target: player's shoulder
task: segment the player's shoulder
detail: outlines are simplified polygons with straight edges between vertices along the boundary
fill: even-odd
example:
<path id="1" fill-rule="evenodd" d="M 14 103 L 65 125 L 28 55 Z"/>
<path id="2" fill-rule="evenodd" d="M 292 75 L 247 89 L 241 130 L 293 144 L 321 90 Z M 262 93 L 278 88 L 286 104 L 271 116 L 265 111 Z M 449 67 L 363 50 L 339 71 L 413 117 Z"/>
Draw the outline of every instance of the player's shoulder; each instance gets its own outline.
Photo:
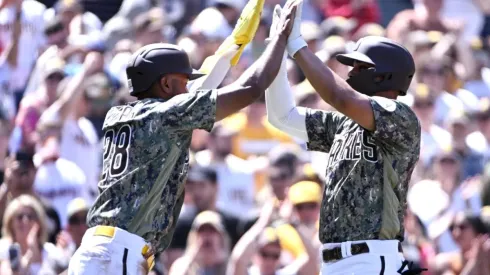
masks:
<path id="1" fill-rule="evenodd" d="M 399 100 L 396 100 L 378 96 L 372 96 L 371 99 L 372 104 L 374 108 L 380 111 L 391 113 L 396 113 L 402 115 L 406 115 L 409 117 L 407 118 L 412 118 L 417 119 L 417 118 L 411 107 L 409 106 L 405 103 Z"/>

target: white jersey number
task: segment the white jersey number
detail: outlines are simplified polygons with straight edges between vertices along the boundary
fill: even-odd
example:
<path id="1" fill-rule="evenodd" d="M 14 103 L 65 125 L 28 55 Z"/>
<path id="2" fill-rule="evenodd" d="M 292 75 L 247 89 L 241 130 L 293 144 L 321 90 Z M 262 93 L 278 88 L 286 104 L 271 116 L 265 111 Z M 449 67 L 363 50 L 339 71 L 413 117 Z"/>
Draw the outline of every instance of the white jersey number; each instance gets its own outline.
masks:
<path id="1" fill-rule="evenodd" d="M 104 152 L 103 156 L 104 166 L 104 170 L 102 174 L 102 180 L 105 180 L 107 177 L 107 172 L 112 177 L 118 176 L 124 173 L 128 166 L 129 153 L 129 149 L 131 141 L 131 136 L 132 130 L 129 125 L 125 124 L 118 130 L 117 135 L 113 129 L 109 130 L 105 133 L 104 138 Z"/>

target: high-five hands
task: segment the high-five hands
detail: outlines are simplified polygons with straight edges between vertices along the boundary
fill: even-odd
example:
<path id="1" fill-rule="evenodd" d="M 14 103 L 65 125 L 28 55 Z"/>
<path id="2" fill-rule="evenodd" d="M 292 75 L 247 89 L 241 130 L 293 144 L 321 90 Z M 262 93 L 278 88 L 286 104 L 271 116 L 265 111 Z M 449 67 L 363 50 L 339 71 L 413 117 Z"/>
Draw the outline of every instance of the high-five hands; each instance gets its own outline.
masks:
<path id="1" fill-rule="evenodd" d="M 289 32 L 288 42 L 287 47 L 287 51 L 289 55 L 293 58 L 296 53 L 301 49 L 307 46 L 306 42 L 303 38 L 300 31 L 301 23 L 303 0 L 288 0 L 285 5 L 281 13 L 283 17 L 287 11 L 288 7 L 295 7 L 295 12 L 292 28 Z"/>
<path id="2" fill-rule="evenodd" d="M 302 5 L 302 0 L 289 0 L 282 9 L 281 14 L 280 20 L 278 26 L 279 34 L 288 37 L 288 45 L 291 38 L 295 30 L 295 26 L 296 18 L 298 13 L 298 9 L 300 9 Z M 298 27 L 298 33 L 299 31 L 299 25 Z"/>

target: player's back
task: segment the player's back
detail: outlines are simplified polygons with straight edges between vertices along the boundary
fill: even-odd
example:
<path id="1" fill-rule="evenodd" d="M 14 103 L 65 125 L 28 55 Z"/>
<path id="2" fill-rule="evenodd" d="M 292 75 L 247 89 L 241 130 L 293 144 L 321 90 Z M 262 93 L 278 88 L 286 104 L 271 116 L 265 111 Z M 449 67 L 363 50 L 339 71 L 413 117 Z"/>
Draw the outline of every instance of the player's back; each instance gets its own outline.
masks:
<path id="1" fill-rule="evenodd" d="M 183 197 L 183 183 L 187 172 L 189 147 L 193 129 L 199 128 L 210 129 L 214 123 L 215 99 L 213 91 L 204 91 L 193 94 L 183 94 L 166 101 L 155 99 L 146 99 L 111 108 L 106 117 L 103 128 L 104 136 L 103 169 L 98 187 L 100 194 L 88 215 L 89 226 L 102 225 L 115 226 L 141 236 L 151 242 L 156 242 L 164 235 L 173 229 L 173 221 L 180 210 Z"/>

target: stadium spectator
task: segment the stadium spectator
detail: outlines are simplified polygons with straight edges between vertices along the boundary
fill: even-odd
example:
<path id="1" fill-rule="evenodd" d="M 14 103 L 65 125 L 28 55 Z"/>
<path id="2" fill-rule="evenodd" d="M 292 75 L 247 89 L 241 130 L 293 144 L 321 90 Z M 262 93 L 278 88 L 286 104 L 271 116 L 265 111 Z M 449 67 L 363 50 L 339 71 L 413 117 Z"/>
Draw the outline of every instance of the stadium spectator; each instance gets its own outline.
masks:
<path id="1" fill-rule="evenodd" d="M 9 88 L 9 92 L 13 93 L 15 100 L 16 109 L 21 100 L 33 65 L 34 65 L 39 54 L 45 44 L 44 29 L 44 19 L 43 15 L 46 8 L 44 5 L 36 1 L 12 0 L 5 0 L 0 3 L 0 31 L 0 43 L 6 48 L 13 40 L 13 26 L 19 21 L 21 27 L 16 31 L 20 34 L 15 55 L 16 62 L 14 66 L 10 67 Z"/>
<path id="2" fill-rule="evenodd" d="M 255 170 L 251 163 L 238 157 L 232 153 L 233 140 L 236 136 L 237 132 L 222 125 L 216 125 L 208 136 L 207 145 L 208 150 L 204 150 L 195 154 L 196 163 L 202 166 L 208 166 L 215 170 L 217 175 L 218 186 L 217 193 L 217 206 L 224 211 L 237 217 L 243 218 L 245 214 L 254 209 L 254 197 L 256 190 L 254 174 Z"/>
<path id="3" fill-rule="evenodd" d="M 109 107 L 135 101 L 130 95 L 125 71 L 130 55 L 142 45 L 159 42 L 177 43 L 188 53 L 193 67 L 201 69 L 205 59 L 215 54 L 218 47 L 229 35 L 247 1 L 213 0 L 106 0 L 0 0 L 0 215 L 22 196 L 29 195 L 40 203 L 46 215 L 37 220 L 44 223 L 48 240 L 60 255 L 71 255 L 73 247 L 77 247 L 86 228 L 83 217 L 96 194 L 104 141 L 101 137 L 103 120 Z M 398 99 L 412 108 L 419 119 L 422 130 L 420 159 L 409 184 L 407 213 L 404 221 L 405 227 L 404 256 L 418 267 L 429 267 L 428 275 L 444 274 L 477 275 L 488 274 L 489 242 L 468 229 L 458 213 L 463 212 L 476 216 L 484 205 L 490 205 L 490 183 L 488 171 L 490 158 L 490 38 L 483 24 L 484 15 L 489 27 L 489 0 L 303 0 L 302 34 L 324 64 L 345 79 L 350 68 L 339 63 L 335 55 L 351 51 L 357 40 L 368 35 L 387 36 L 403 43 L 413 55 L 418 70 L 407 96 Z M 305 144 L 287 136 L 266 122 L 264 100 L 260 98 L 256 103 L 225 120 L 210 133 L 198 130 L 193 134 L 185 199 L 172 242 L 167 250 L 157 256 L 153 275 L 167 274 L 169 269 L 187 272 L 173 264 L 178 257 L 180 262 L 221 247 L 227 254 L 193 261 L 192 271 L 225 272 L 223 265 L 219 271 L 202 267 L 215 260 L 229 261 L 227 273 L 233 274 L 233 264 L 247 274 L 263 274 L 269 271 L 279 274 L 298 273 L 298 263 L 308 261 L 305 256 L 311 247 L 320 252 L 317 233 L 318 207 L 313 208 L 312 195 L 305 209 L 295 199 L 306 196 L 297 183 L 307 181 L 320 184 L 315 193 L 323 194 L 324 179 L 328 174 L 328 154 L 307 151 Z M 266 0 L 256 35 L 238 63 L 230 69 L 218 87 L 232 82 L 264 51 L 275 4 L 284 4 L 285 0 Z M 334 111 L 305 80 L 294 59 L 287 58 L 287 73 L 298 106 Z M 218 230 L 206 230 L 200 238 L 213 242 L 215 247 L 196 252 L 187 241 L 190 231 L 198 235 L 193 225 L 199 213 L 212 210 L 219 216 L 220 222 L 210 221 Z M 269 203 L 276 203 L 270 218 L 257 232 L 251 229 L 260 217 L 260 208 Z M 0 243 L 0 274 L 10 274 L 8 256 L 9 247 L 3 239 Z M 262 243 L 243 255 L 239 239 L 246 241 L 252 235 Z M 59 272 L 67 268 L 61 259 L 44 264 L 42 270 Z M 231 241 L 226 249 L 218 245 L 225 234 Z M 308 260 L 321 264 L 321 256 L 315 255 Z M 23 222 L 28 225 L 30 215 L 24 215 Z M 310 269 L 307 274 L 318 274 L 316 270 Z M 453 232 L 448 228 L 454 221 Z M 238 263 L 237 253 L 243 256 Z M 35 269 L 33 275 L 42 274 Z"/>
<path id="4" fill-rule="evenodd" d="M 402 43 L 410 41 L 407 40 L 409 32 L 417 30 L 432 31 L 439 31 L 443 33 L 452 32 L 458 32 L 462 29 L 462 24 L 460 21 L 450 20 L 444 17 L 441 13 L 443 6 L 444 0 L 421 0 L 415 2 L 419 5 L 416 5 L 415 9 L 409 9 L 402 11 L 395 15 L 395 16 L 387 27 L 387 37 L 394 40 Z"/>
<path id="5" fill-rule="evenodd" d="M 466 214 L 463 212 L 459 212 L 454 218 L 449 227 L 452 235 L 461 250 L 456 252 L 440 254 L 435 259 L 432 266 L 434 271 L 446 274 L 460 274 L 462 270 L 468 263 L 471 257 L 475 257 L 477 255 L 471 255 L 472 246 L 475 240 L 482 236 L 481 235 L 490 233 L 481 219 L 479 215 L 470 214 Z"/>
<path id="6" fill-rule="evenodd" d="M 0 241 L 1 254 L 0 263 L 0 270 L 2 274 L 27 274 L 55 274 L 61 271 L 57 270 L 57 264 L 67 260 L 59 257 L 59 252 L 53 244 L 47 242 L 47 238 L 46 215 L 40 203 L 34 197 L 27 195 L 21 195 L 10 203 L 5 211 L 2 229 L 3 237 Z M 12 266 L 9 260 L 9 250 L 14 244 L 18 244 L 19 249 L 18 254 L 19 265 Z"/>
<path id="7" fill-rule="evenodd" d="M 271 222 L 279 209 L 276 207 L 274 202 L 268 202 L 263 208 L 260 216 L 256 223 L 247 231 L 234 248 L 231 256 L 231 260 L 229 264 L 229 270 L 232 274 L 241 275 L 292 274 L 317 274 L 319 271 L 319 267 L 316 262 L 318 249 L 311 244 L 309 238 L 305 236 L 303 229 L 298 230 L 301 240 L 306 248 L 304 253 L 293 261 L 286 264 L 282 262 L 281 256 L 283 256 L 282 246 L 276 229 L 268 226 Z M 252 262 L 251 266 L 248 265 Z"/>
<path id="8" fill-rule="evenodd" d="M 3 217 L 5 210 L 12 200 L 22 195 L 29 195 L 34 196 L 35 194 L 33 187 L 34 180 L 36 173 L 36 168 L 33 162 L 33 156 L 27 152 L 18 152 L 16 153 L 10 153 L 5 160 L 5 177 L 3 182 L 0 186 L 0 217 Z"/>
<path id="9" fill-rule="evenodd" d="M 169 271 L 169 275 L 191 275 L 206 274 L 225 275 L 230 251 L 230 241 L 219 214 L 212 211 L 204 211 L 197 216 L 192 225 L 192 229 L 188 236 L 187 247 L 186 251 L 183 256 L 175 261 Z"/>
<path id="10" fill-rule="evenodd" d="M 186 184 L 190 190 L 193 204 L 192 206 L 182 210 L 177 226 L 179 232 L 174 234 L 178 234 L 182 240 L 187 240 L 187 235 L 191 230 L 193 222 L 200 213 L 206 211 L 213 211 L 219 215 L 228 236 L 230 237 L 231 245 L 234 246 L 240 237 L 240 219 L 232 214 L 227 209 L 225 205 L 220 207 L 218 203 L 219 185 L 216 171 L 208 167 L 193 166 L 190 170 Z"/>

